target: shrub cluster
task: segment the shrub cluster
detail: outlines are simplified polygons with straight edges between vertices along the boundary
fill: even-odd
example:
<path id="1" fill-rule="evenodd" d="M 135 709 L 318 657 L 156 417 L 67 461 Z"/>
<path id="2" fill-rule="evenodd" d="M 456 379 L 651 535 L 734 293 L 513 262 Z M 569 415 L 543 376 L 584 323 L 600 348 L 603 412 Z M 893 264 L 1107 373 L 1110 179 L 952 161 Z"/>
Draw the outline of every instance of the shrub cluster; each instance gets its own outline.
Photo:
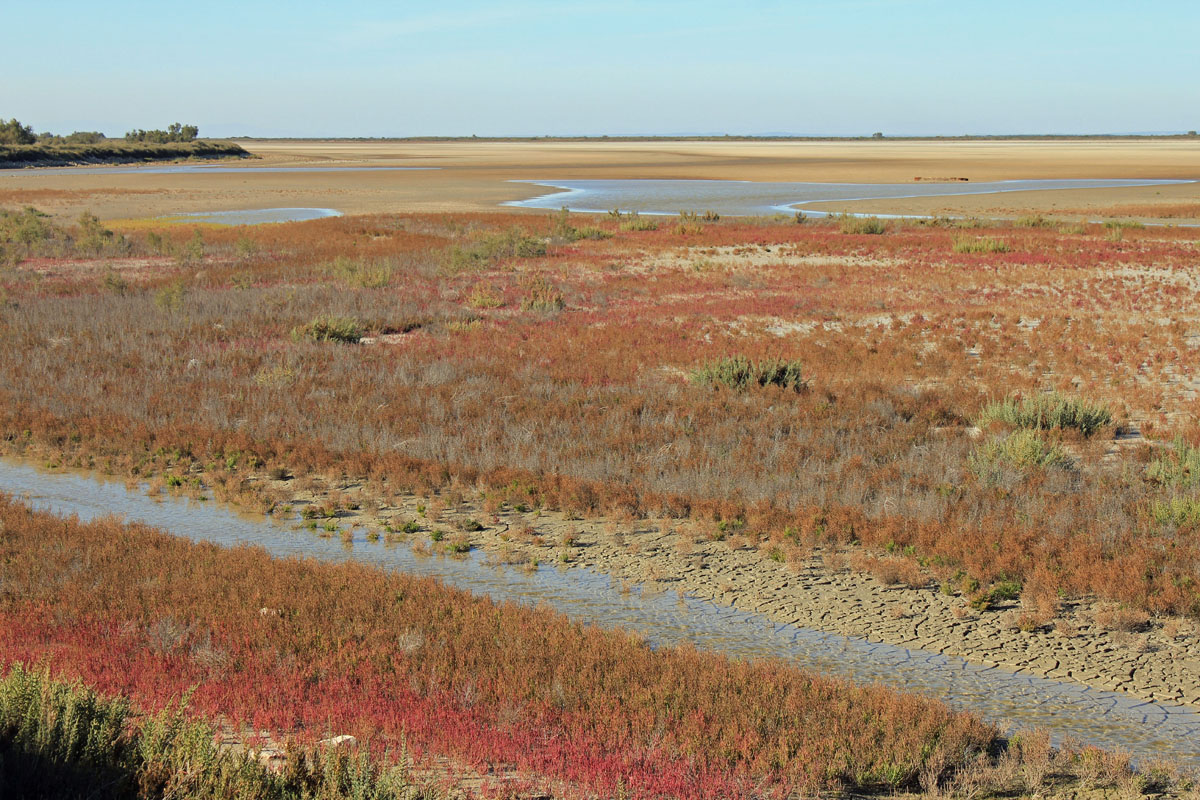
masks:
<path id="1" fill-rule="evenodd" d="M 842 215 L 837 217 L 839 229 L 843 234 L 878 235 L 886 233 L 888 225 L 882 220 L 875 217 L 864 217 L 852 215 Z"/>
<path id="2" fill-rule="evenodd" d="M 1077 431 L 1087 438 L 1112 423 L 1112 414 L 1105 405 L 1055 393 L 1029 395 L 1019 399 L 1012 397 L 986 405 L 977 418 L 977 425 L 983 427 L 996 421 L 1016 428 L 1040 430 L 1060 429 Z"/>
<path id="3" fill-rule="evenodd" d="M 294 330 L 294 334 L 300 337 L 319 342 L 328 341 L 355 344 L 359 343 L 363 336 L 362 327 L 358 320 L 348 317 L 326 316 L 317 317 L 302 327 Z"/>
<path id="4" fill-rule="evenodd" d="M 714 386 L 723 386 L 740 391 L 752 386 L 775 386 L 800 392 L 807 388 L 802 376 L 802 368 L 800 362 L 777 359 L 766 359 L 755 361 L 740 355 L 721 359 L 702 365 L 692 371 L 691 378 L 694 383 Z"/>
<path id="5" fill-rule="evenodd" d="M 448 270 L 452 272 L 487 269 L 506 259 L 519 258 L 534 258 L 546 255 L 546 244 L 542 239 L 532 236 L 517 228 L 512 228 L 506 231 L 480 236 L 468 245 L 451 247 L 446 253 L 446 262 Z"/>
<path id="6" fill-rule="evenodd" d="M 992 237 L 982 237 L 980 238 L 956 238 L 953 247 L 954 253 L 967 254 L 980 254 L 1005 253 L 1009 251 L 1009 245 L 1004 240 Z"/>

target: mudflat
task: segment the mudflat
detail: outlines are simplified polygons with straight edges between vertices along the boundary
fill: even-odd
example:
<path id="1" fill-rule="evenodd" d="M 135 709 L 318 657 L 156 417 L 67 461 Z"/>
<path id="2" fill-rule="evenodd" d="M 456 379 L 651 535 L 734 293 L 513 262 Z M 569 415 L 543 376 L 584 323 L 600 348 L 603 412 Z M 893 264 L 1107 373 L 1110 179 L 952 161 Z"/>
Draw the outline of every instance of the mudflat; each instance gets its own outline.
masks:
<path id="1" fill-rule="evenodd" d="M 58 216 L 73 216 L 87 209 L 104 219 L 141 218 L 177 213 L 271 207 L 330 207 L 347 214 L 480 211 L 497 210 L 501 203 L 544 194 L 546 188 L 511 181 L 567 179 L 705 179 L 868 183 L 967 182 L 1059 178 L 1200 180 L 1200 139 L 1130 140 L 844 141 L 461 141 L 247 140 L 240 143 L 257 158 L 252 161 L 223 163 L 237 167 L 427 167 L 423 170 L 331 171 L 216 173 L 114 172 L 83 167 L 60 170 L 17 170 L 0 172 L 0 206 L 30 204 Z M 1032 212 L 1075 216 L 1132 216 L 1149 220 L 1191 219 L 1200 214 L 1200 183 L 1164 186 L 1080 189 L 950 197 L 933 197 L 829 203 L 812 208 L 895 214 L 968 214 L 1006 216 Z"/>

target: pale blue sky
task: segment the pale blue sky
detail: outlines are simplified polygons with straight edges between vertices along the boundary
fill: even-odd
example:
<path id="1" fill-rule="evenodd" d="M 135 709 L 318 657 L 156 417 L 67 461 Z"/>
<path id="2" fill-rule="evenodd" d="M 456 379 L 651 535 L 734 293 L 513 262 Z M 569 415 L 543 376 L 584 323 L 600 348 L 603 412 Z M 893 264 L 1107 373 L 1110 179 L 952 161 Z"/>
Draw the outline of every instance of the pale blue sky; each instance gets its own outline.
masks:
<path id="1" fill-rule="evenodd" d="M 40 131 L 101 130 L 116 136 L 131 128 L 194 121 L 206 135 L 357 136 L 731 133 L 892 134 L 1164 132 L 1200 128 L 1200 1 L 1180 2 L 905 0 L 592 1 L 426 2 L 265 3 L 212 0 L 196 3 L 70 1 L 8 4 L 0 17 L 0 47 L 6 66 L 0 78 L 0 117 L 17 117 Z"/>

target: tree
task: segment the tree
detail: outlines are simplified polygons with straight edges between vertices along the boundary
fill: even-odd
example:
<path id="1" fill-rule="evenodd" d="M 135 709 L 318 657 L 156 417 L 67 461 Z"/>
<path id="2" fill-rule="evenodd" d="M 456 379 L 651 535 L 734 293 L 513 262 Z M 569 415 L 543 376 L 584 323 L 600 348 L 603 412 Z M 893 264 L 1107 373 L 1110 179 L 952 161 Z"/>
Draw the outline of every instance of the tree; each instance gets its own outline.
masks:
<path id="1" fill-rule="evenodd" d="M 31 126 L 23 125 L 14 117 L 6 122 L 0 119 L 0 144 L 32 144 L 37 141 L 37 137 L 34 133 Z"/>
<path id="2" fill-rule="evenodd" d="M 198 135 L 198 127 L 194 125 L 185 125 L 177 122 L 169 125 L 167 130 L 156 129 L 150 130 L 136 129 L 128 132 L 125 137 L 129 141 L 160 144 L 170 142 L 185 142 L 194 141 Z"/>

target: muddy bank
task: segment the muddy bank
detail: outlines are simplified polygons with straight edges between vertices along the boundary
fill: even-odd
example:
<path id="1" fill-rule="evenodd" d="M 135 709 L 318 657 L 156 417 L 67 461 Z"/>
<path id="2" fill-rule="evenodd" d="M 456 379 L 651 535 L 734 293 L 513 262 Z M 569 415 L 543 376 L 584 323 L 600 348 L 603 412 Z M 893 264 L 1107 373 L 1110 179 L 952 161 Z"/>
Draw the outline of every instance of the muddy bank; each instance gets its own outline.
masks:
<path id="1" fill-rule="evenodd" d="M 1088 597 L 1064 600 L 1052 614 L 1023 605 L 1019 598 L 997 598 L 989 609 L 974 608 L 963 587 L 905 586 L 903 570 L 889 575 L 888 562 L 859 548 L 815 549 L 807 559 L 784 562 L 778 554 L 753 547 L 735 534 L 721 540 L 709 530 L 673 520 L 582 520 L 557 512 L 484 506 L 470 497 L 380 495 L 357 483 L 332 483 L 324 479 L 276 480 L 258 475 L 247 488 L 277 514 L 302 514 L 306 529 L 345 532 L 361 527 L 370 535 L 409 539 L 434 552 L 466 547 L 483 549 L 494 563 L 581 567 L 608 574 L 630 590 L 685 594 L 767 617 L 773 622 L 961 658 L 980 665 L 1124 693 L 1143 700 L 1178 703 L 1200 708 L 1200 624 L 1185 618 L 1150 619 Z M 217 481 L 216 499 L 238 499 L 223 494 Z"/>

